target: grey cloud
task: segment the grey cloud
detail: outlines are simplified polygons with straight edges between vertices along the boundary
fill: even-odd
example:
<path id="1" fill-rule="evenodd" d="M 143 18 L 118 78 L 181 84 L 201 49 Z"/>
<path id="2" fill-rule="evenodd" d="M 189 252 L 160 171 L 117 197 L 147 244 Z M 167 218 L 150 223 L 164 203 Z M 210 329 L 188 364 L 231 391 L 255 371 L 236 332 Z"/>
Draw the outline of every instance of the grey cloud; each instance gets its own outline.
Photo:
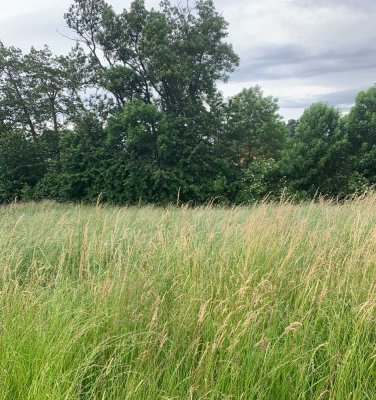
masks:
<path id="1" fill-rule="evenodd" d="M 314 103 L 320 102 L 335 106 L 340 108 L 341 110 L 346 111 L 351 108 L 355 101 L 357 94 L 361 91 L 367 89 L 366 87 L 360 87 L 354 89 L 339 91 L 331 93 L 314 96 L 310 96 L 309 98 L 301 99 L 280 98 L 280 103 L 282 108 L 304 109 Z"/>
<path id="2" fill-rule="evenodd" d="M 376 8 L 376 4 L 375 0 L 290 0 L 294 5 L 302 7 L 321 8 L 329 8 L 342 7 L 351 8 L 359 10 L 368 10 L 371 8 Z"/>
<path id="3" fill-rule="evenodd" d="M 375 69 L 376 74 L 376 46 L 365 47 L 356 49 L 333 50 L 329 50 L 318 53 L 313 53 L 296 44 L 289 44 L 287 45 L 269 45 L 249 50 L 245 56 L 241 57 L 241 66 L 237 72 L 233 75 L 233 81 L 262 80 L 271 80 L 289 78 L 311 78 L 325 74 L 336 72 L 352 71 L 368 69 Z"/>

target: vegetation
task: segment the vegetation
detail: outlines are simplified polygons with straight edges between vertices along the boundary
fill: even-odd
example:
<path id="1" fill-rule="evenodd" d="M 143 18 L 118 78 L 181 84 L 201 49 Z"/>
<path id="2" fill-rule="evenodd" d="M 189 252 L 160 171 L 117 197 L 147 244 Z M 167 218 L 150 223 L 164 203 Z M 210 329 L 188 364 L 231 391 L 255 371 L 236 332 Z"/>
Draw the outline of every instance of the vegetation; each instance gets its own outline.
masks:
<path id="1" fill-rule="evenodd" d="M 197 0 L 186 6 L 175 6 L 168 0 L 164 0 L 158 10 L 146 8 L 143 0 L 134 0 L 128 9 L 118 14 L 103 0 L 75 0 L 64 17 L 75 38 L 75 44 L 69 56 L 55 56 L 47 47 L 24 54 L 18 49 L 0 44 L 0 203 L 9 203 L 15 199 L 95 202 L 99 199 L 115 204 L 149 203 L 166 205 L 177 202 L 199 204 L 214 201 L 224 204 L 251 203 L 267 196 L 277 199 L 284 193 L 295 195 L 297 199 L 311 199 L 318 193 L 324 196 L 343 198 L 355 192 L 365 193 L 376 184 L 376 86 L 360 94 L 349 116 L 343 116 L 333 107 L 323 104 L 312 105 L 298 121 L 283 122 L 276 99 L 264 95 L 260 87 L 246 88 L 232 98 L 225 100 L 216 83 L 228 79 L 239 63 L 239 58 L 227 41 L 228 25 L 211 0 Z"/>
<path id="2" fill-rule="evenodd" d="M 0 321 L 0 365 L 1 399 L 273 399 L 375 399 L 376 357 L 375 322 L 376 318 L 375 279 L 376 230 L 375 196 L 340 204 L 326 202 L 293 205 L 284 203 L 224 209 L 208 206 L 200 208 L 126 208 L 62 205 L 47 203 L 8 206 L 0 209 L 0 256 L 1 260 Z"/>
<path id="3" fill-rule="evenodd" d="M 90 399 L 248 399 L 354 400 L 375 399 L 376 359 L 376 207 L 376 85 L 359 94 L 348 116 L 327 104 L 312 104 L 299 119 L 285 123 L 279 113 L 278 99 L 265 95 L 259 86 L 248 88 L 226 100 L 216 84 L 227 80 L 240 62 L 227 38 L 228 25 L 211 0 L 197 0 L 182 6 L 163 0 L 158 9 L 147 9 L 143 0 L 133 0 L 129 8 L 118 14 L 103 0 L 74 0 L 64 17 L 76 40 L 69 55 L 53 55 L 48 47 L 27 52 L 0 44 L 0 400 Z"/>

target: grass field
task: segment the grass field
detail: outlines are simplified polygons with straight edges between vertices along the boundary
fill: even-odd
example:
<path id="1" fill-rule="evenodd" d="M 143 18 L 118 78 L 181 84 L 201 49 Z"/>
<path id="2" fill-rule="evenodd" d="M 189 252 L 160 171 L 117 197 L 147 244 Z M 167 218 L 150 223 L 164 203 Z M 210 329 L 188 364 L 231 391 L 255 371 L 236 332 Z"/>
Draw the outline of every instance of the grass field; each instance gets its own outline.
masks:
<path id="1" fill-rule="evenodd" d="M 49 203 L 18 205 L 0 208 L 0 399 L 23 399 L 271 399 L 376 399 L 376 196 L 341 205 L 326 203 L 298 205 L 282 204 L 263 204 L 250 208 L 126 208 L 62 205 Z"/>

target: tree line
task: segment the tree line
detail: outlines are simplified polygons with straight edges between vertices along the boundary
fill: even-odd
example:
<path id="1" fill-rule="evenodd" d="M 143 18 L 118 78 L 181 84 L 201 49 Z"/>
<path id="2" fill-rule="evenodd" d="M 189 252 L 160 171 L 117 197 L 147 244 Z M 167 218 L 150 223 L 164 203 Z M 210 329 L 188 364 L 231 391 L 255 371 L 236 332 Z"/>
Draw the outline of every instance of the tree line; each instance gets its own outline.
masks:
<path id="1" fill-rule="evenodd" d="M 146 8 L 143 0 L 134 0 L 128 9 L 118 14 L 103 0 L 75 0 L 65 15 L 66 24 L 74 33 L 74 45 L 69 55 L 55 56 L 48 47 L 25 54 L 18 49 L 0 44 L 0 202 L 5 203 L 18 199 L 29 200 L 53 199 L 60 201 L 105 201 L 117 204 L 189 202 L 196 204 L 212 201 L 225 204 L 250 203 L 267 197 L 278 198 L 284 193 L 298 199 L 309 199 L 317 195 L 342 198 L 355 192 L 362 193 L 376 185 L 376 86 L 358 94 L 355 105 L 345 117 L 334 107 L 321 103 L 310 106 L 298 121 L 291 120 L 286 124 L 280 115 L 277 99 L 264 95 L 259 86 L 245 89 L 227 100 L 216 86 L 219 81 L 226 81 L 239 64 L 239 58 L 227 41 L 228 25 L 211 0 L 198 0 L 191 6 L 176 6 L 168 0 L 163 0 L 158 10 Z"/>

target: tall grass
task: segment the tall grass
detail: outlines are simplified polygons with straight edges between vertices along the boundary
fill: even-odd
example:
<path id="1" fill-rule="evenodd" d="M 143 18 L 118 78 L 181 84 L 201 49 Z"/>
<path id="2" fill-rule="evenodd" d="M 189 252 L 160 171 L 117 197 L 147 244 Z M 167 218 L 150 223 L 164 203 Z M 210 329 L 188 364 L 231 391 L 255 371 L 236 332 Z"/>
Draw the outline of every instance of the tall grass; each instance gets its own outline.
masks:
<path id="1" fill-rule="evenodd" d="M 376 399 L 376 197 L 371 197 L 341 205 L 328 202 L 297 205 L 285 204 L 263 204 L 250 208 L 126 208 L 39 204 L 16 205 L 0 209 L 0 399 L 282 399 Z"/>

